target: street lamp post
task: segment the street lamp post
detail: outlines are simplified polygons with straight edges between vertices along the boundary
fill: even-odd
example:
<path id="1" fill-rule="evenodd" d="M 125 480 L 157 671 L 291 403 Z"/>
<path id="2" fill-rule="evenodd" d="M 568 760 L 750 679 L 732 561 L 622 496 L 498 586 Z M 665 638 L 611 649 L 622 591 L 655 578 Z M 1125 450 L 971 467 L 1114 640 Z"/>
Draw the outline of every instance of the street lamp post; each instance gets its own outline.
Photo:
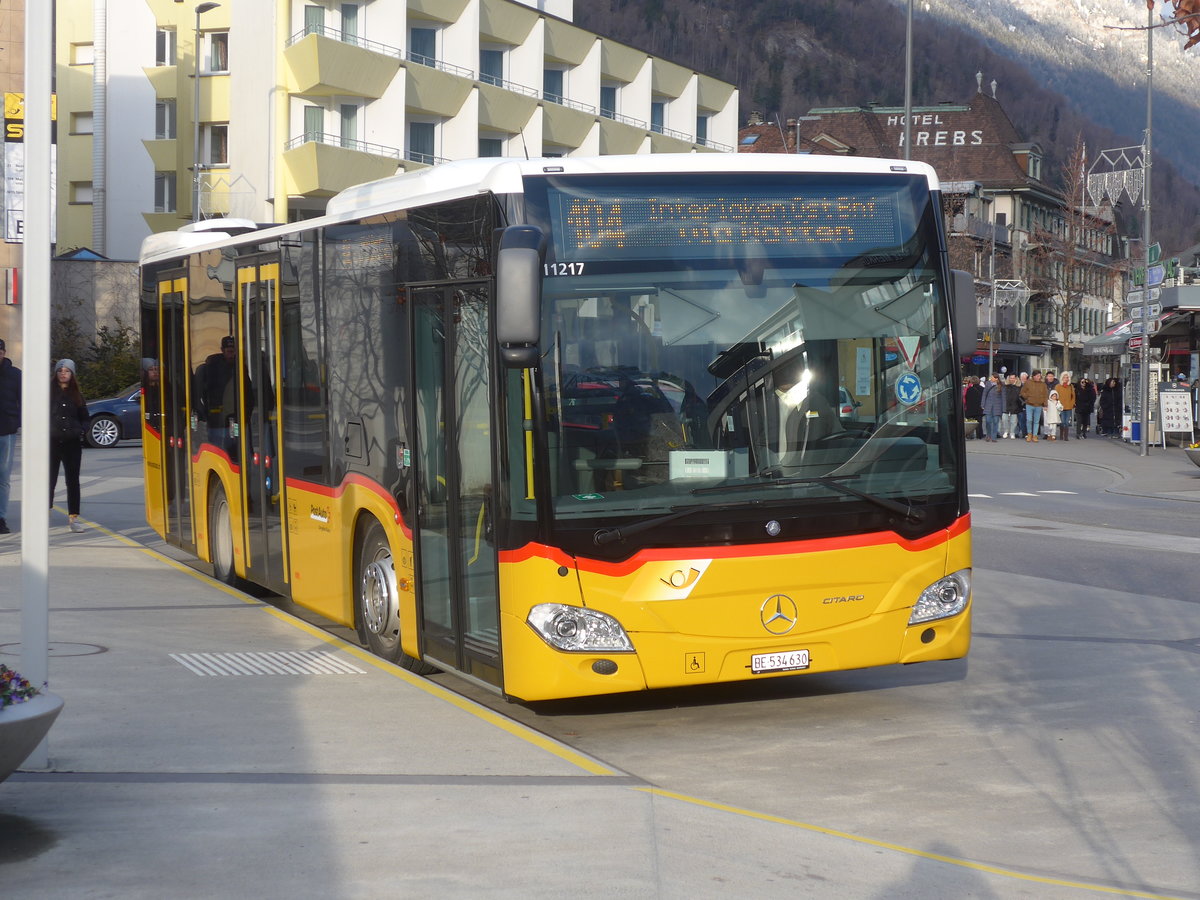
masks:
<path id="1" fill-rule="evenodd" d="M 193 94 L 193 108 L 192 112 L 193 124 L 192 193 L 191 218 L 193 222 L 199 221 L 200 177 L 200 74 L 201 34 L 200 19 L 201 15 L 221 5 L 215 2 L 202 2 L 195 7 Z"/>

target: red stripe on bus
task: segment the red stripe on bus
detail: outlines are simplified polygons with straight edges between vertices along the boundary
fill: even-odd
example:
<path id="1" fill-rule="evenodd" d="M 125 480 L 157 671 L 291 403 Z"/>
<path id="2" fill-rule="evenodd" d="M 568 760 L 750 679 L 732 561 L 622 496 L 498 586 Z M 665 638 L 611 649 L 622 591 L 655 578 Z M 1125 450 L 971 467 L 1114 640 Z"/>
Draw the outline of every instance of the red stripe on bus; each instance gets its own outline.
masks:
<path id="1" fill-rule="evenodd" d="M 305 491 L 337 500 L 344 494 L 347 486 L 352 484 L 365 488 L 378 496 L 387 503 L 406 538 L 412 540 L 412 530 L 406 523 L 393 496 L 375 481 L 356 473 L 348 473 L 337 487 L 332 487 L 290 478 L 285 478 L 286 487 Z"/>
<path id="2" fill-rule="evenodd" d="M 585 557 L 573 558 L 558 548 L 532 542 L 518 549 L 499 552 L 499 560 L 503 563 L 518 563 L 534 558 L 543 558 L 562 565 L 610 576 L 626 576 L 649 563 L 691 558 L 726 559 L 732 558 L 814 553 L 894 544 L 909 552 L 926 551 L 968 532 L 970 528 L 970 514 L 966 513 L 947 529 L 910 542 L 892 531 L 782 543 L 744 545 L 735 547 L 704 547 L 645 550 L 620 563 L 610 563 Z"/>

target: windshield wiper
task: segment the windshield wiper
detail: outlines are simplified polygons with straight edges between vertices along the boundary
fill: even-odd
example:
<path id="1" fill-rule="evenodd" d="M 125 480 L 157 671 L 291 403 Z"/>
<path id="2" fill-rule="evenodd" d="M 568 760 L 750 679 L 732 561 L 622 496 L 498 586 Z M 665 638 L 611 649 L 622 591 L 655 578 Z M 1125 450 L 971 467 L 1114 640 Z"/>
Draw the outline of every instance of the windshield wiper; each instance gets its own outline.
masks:
<path id="1" fill-rule="evenodd" d="M 863 476 L 855 474 L 837 476 L 832 475 L 777 479 L 762 482 L 727 484 L 693 490 L 693 494 L 697 494 L 747 488 L 753 484 L 763 484 L 770 487 L 780 487 L 804 484 L 819 484 L 864 500 L 903 516 L 907 521 L 922 522 L 926 515 L 925 510 L 914 506 L 908 502 L 901 502 L 871 494 L 842 483 L 845 479 L 855 479 Z"/>
<path id="2" fill-rule="evenodd" d="M 758 506 L 780 502 L 759 499 L 735 503 L 714 503 L 676 508 L 673 512 L 626 526 L 598 530 L 593 536 L 593 540 L 596 545 L 601 546 L 625 540 L 626 538 L 646 530 L 681 519 L 699 512 L 743 509 L 749 506 Z"/>

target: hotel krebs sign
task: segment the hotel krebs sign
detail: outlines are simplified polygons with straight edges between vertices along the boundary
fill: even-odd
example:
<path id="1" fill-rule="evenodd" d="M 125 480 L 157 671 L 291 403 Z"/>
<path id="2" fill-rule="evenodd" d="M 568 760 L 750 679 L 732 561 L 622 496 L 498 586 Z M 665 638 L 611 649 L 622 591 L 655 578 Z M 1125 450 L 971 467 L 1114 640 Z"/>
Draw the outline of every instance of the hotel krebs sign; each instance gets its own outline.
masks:
<path id="1" fill-rule="evenodd" d="M 913 146 L 939 147 L 944 146 L 981 146 L 983 142 L 983 130 L 968 130 L 948 128 L 941 113 L 912 115 L 912 131 Z M 904 127 L 904 115 L 888 115 L 886 122 L 888 127 Z M 903 146 L 903 131 L 898 138 L 898 146 Z"/>

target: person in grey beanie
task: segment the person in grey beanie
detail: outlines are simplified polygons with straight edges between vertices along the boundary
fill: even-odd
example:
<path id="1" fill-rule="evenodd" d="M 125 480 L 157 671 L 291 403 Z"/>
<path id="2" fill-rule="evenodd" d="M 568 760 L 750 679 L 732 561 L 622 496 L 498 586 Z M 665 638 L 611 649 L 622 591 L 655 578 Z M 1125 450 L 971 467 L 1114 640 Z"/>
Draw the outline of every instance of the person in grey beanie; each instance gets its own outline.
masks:
<path id="1" fill-rule="evenodd" d="M 81 495 L 80 484 L 83 438 L 88 420 L 88 410 L 75 377 L 75 363 L 69 359 L 62 359 L 57 362 L 50 390 L 50 504 L 52 507 L 60 465 L 65 472 L 70 530 L 78 534 L 86 529 L 79 521 Z"/>

